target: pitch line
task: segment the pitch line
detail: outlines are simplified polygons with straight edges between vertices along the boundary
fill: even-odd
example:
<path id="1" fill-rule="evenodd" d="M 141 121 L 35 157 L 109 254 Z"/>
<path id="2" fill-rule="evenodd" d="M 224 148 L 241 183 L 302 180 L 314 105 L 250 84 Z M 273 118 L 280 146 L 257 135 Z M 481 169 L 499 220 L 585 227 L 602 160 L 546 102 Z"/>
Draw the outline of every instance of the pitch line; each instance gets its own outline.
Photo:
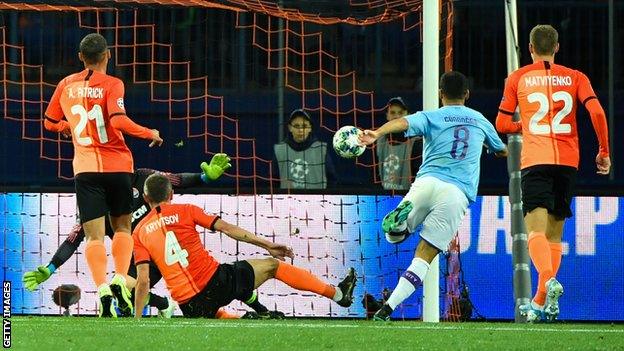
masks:
<path id="1" fill-rule="evenodd" d="M 182 328 L 191 327 L 216 329 L 223 328 L 270 328 L 277 327 L 319 329 L 355 329 L 359 328 L 366 329 L 434 330 L 490 331 L 505 332 L 511 331 L 561 333 L 607 333 L 624 334 L 624 329 L 600 329 L 564 328 L 560 329 L 549 327 L 540 328 L 533 326 L 504 327 L 482 326 L 466 327 L 461 324 L 454 325 L 448 324 L 421 324 L 401 325 L 400 321 L 396 322 L 384 323 L 379 322 L 367 324 L 345 324 L 340 322 L 316 323 L 295 323 L 284 321 L 238 321 L 232 320 L 220 321 L 179 319 L 175 318 L 170 320 L 144 321 L 126 320 L 122 319 L 112 320 L 93 319 L 94 325 L 104 321 L 107 327 L 127 327 L 133 325 L 150 328 Z M 60 322 L 72 320 L 63 318 L 54 318 Z M 18 324 L 27 320 L 15 319 L 14 323 Z M 29 319 L 28 324 L 35 322 Z M 49 324 L 49 319 L 44 322 Z"/>
<path id="2" fill-rule="evenodd" d="M 128 321 L 128 323 L 123 323 L 124 327 L 128 325 L 137 324 L 142 327 L 167 328 L 180 328 L 191 327 L 216 329 L 223 328 L 270 328 L 277 327 L 319 329 L 331 328 L 336 329 L 355 329 L 359 328 L 370 329 L 433 330 L 491 331 L 502 332 L 507 332 L 511 331 L 561 333 L 607 333 L 624 334 L 624 329 L 583 329 L 579 328 L 565 329 L 566 328 L 559 329 L 550 327 L 540 328 L 531 326 L 523 327 L 464 327 L 460 325 L 455 326 L 451 325 L 431 325 L 427 324 L 417 325 L 399 325 L 400 322 L 372 324 L 368 325 L 348 324 L 338 324 L 273 322 L 262 321 L 260 322 L 245 322 L 227 321 L 223 322 L 189 321 L 175 320 L 165 321 L 161 323 L 146 323 L 138 321 Z M 119 323 L 120 321 L 107 325 L 112 326 Z"/>

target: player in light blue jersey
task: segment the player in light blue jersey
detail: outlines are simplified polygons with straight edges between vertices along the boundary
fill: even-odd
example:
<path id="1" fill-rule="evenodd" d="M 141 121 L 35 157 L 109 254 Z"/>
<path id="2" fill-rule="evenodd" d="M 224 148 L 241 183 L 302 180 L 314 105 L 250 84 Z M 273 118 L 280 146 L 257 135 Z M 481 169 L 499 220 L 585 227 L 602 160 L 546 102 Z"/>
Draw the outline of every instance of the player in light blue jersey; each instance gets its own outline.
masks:
<path id="1" fill-rule="evenodd" d="M 407 137 L 422 136 L 424 145 L 422 165 L 409 191 L 398 206 L 384 217 L 382 225 L 387 240 L 391 243 L 400 243 L 421 224 L 423 224 L 420 241 L 416 250 L 415 258 L 399 280 L 398 284 L 386 303 L 375 315 L 375 320 L 389 320 L 393 310 L 419 287 L 428 272 L 430 263 L 439 252 L 445 251 L 455 234 L 469 204 L 475 201 L 480 173 L 480 159 L 484 144 L 489 152 L 501 157 L 507 156 L 507 150 L 491 123 L 480 113 L 463 105 L 469 94 L 467 78 L 459 72 L 446 72 L 440 79 L 440 95 L 443 106 L 437 110 L 420 112 L 388 122 L 376 130 L 364 130 L 360 137 L 360 143 L 371 146 L 380 136 L 404 131 Z"/>

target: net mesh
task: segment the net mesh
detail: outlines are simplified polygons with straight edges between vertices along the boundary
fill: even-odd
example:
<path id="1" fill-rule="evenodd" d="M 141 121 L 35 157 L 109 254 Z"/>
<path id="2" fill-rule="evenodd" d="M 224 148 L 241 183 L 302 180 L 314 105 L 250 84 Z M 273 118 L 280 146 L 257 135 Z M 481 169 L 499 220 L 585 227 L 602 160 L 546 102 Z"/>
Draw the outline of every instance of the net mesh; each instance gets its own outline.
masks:
<path id="1" fill-rule="evenodd" d="M 186 126 L 186 138 L 204 138 L 203 149 L 207 155 L 222 151 L 230 153 L 235 159 L 236 167 L 230 175 L 236 182 L 238 191 L 241 179 L 248 179 L 253 185 L 254 193 L 259 181 L 274 179 L 278 177 L 268 165 L 271 155 L 256 155 L 256 138 L 243 136 L 240 131 L 240 119 L 225 115 L 223 96 L 210 93 L 209 82 L 215 79 L 191 68 L 192 57 L 174 57 L 174 44 L 158 39 L 160 30 L 155 24 L 142 20 L 151 9 L 74 6 L 51 4 L 1 3 L 2 8 L 15 10 L 64 11 L 61 16 L 68 19 L 75 18 L 74 28 L 100 32 L 109 39 L 116 67 L 134 84 L 148 84 L 152 103 L 166 105 L 168 120 L 183 122 Z M 266 52 L 266 70 L 283 72 L 283 82 L 277 82 L 298 95 L 301 102 L 299 107 L 313 113 L 321 134 L 330 135 L 343 125 L 355 125 L 365 128 L 378 126 L 385 121 L 376 117 L 386 109 L 386 102 L 375 98 L 373 91 L 365 88 L 354 69 L 349 69 L 325 42 L 323 29 L 316 22 L 325 26 L 335 23 L 335 19 L 308 15 L 298 11 L 287 11 L 263 1 L 234 1 L 238 5 L 234 30 L 250 30 L 253 48 Z M 72 156 L 70 142 L 45 131 L 40 124 L 45 107 L 54 87 L 54 81 L 49 81 L 43 62 L 29 62 L 24 59 L 26 51 L 35 49 L 7 41 L 7 27 L 0 27 L 3 74 L 2 77 L 3 93 L 0 101 L 4 104 L 4 118 L 22 123 L 22 138 L 40 142 L 40 157 L 56 162 L 59 177 L 68 179 L 72 177 L 70 164 Z M 369 19 L 354 22 L 348 17 L 343 20 L 348 23 L 361 25 L 402 19 L 402 30 L 412 30 L 421 24 L 420 17 L 409 26 L 407 22 L 410 16 L 421 16 L 421 1 L 409 1 L 394 5 L 383 2 L 362 2 L 351 2 L 351 7 L 369 6 L 372 10 L 385 4 L 384 13 L 391 13 L 397 17 Z M 446 2 L 443 11 L 446 30 L 442 40 L 444 66 L 448 71 L 452 63 L 452 2 Z M 359 158 L 356 164 L 361 167 L 374 169 L 373 176 L 374 183 L 381 183 L 379 164 L 374 151 L 371 155 Z M 164 5 L 171 3 L 190 6 L 220 6 L 224 4 L 195 1 L 153 1 L 147 3 Z M 420 156 L 415 152 L 405 155 L 413 163 Z M 256 10 L 241 20 L 241 12 Z M 67 30 L 71 30 L 71 20 L 67 21 Z M 301 16 L 291 19 L 295 12 Z M 398 8 L 410 10 L 402 13 Z M 213 45 L 205 40 L 203 45 Z M 278 59 L 283 53 L 283 63 Z"/>
<path id="2" fill-rule="evenodd" d="M 419 93 L 420 66 L 408 62 L 421 60 L 420 36 L 422 1 L 375 1 L 353 0 L 339 9 L 324 4 L 315 11 L 285 0 L 281 6 L 270 1 L 74 1 L 0 2 L 5 17 L 19 11 L 42 12 L 45 19 L 53 18 L 64 31 L 80 33 L 99 32 L 108 39 L 114 62 L 114 74 L 125 77 L 127 93 L 134 88 L 148 89 L 151 109 L 167 116 L 169 133 L 184 142 L 200 145 L 204 158 L 224 151 L 232 157 L 234 167 L 225 175 L 234 185 L 236 194 L 246 193 L 249 185 L 251 193 L 268 192 L 268 200 L 252 197 L 242 211 L 239 202 L 213 211 L 244 227 L 264 232 L 273 240 L 280 240 L 276 227 L 257 227 L 257 218 L 271 219 L 276 210 L 257 205 L 259 201 L 274 201 L 276 175 L 271 159 L 272 149 L 268 142 L 252 132 L 256 125 L 251 122 L 255 112 L 270 116 L 276 105 L 266 107 L 258 90 L 283 86 L 288 97 L 296 96 L 297 106 L 311 113 L 321 139 L 328 139 L 340 126 L 353 125 L 364 128 L 379 127 L 386 119 L 380 118 L 387 106 L 387 96 L 378 93 L 386 83 L 370 71 L 372 51 L 365 40 L 348 42 L 350 36 L 343 34 L 346 48 L 335 45 L 337 34 L 365 30 L 367 35 L 383 30 L 396 32 L 407 45 L 398 71 L 413 78 L 397 79 L 395 83 Z M 350 211 L 358 199 L 328 201 L 325 197 L 301 200 L 294 196 L 280 217 L 289 226 L 282 235 L 304 255 L 298 263 L 309 262 L 308 268 L 323 277 L 336 280 L 348 263 L 360 262 L 364 290 L 379 296 L 383 287 L 392 287 L 409 260 L 413 247 L 365 252 L 355 248 L 369 240 L 379 248 L 384 236 L 378 232 L 380 217 L 392 207 L 375 208 L 371 221 L 360 220 L 362 213 Z M 39 48 L 30 44 L 27 35 L 12 27 L 0 26 L 0 47 L 3 118 L 20 130 L 22 139 L 39 145 L 39 156 L 47 163 L 54 162 L 58 178 L 71 179 L 72 142 L 44 130 L 41 123 L 47 103 L 60 77 L 44 55 L 32 56 Z M 21 245 L 31 244 L 29 260 L 22 261 L 20 272 L 43 262 L 64 238 L 76 208 L 41 207 L 32 214 L 42 218 L 38 228 L 11 229 Z M 313 306 L 330 305 L 300 294 L 295 295 L 281 286 L 279 292 L 265 291 L 273 305 L 297 315 L 332 315 L 330 306 L 316 311 Z M 228 13 L 232 20 L 213 24 L 210 19 L 189 11 L 188 37 L 181 38 L 158 24 L 164 6 L 171 6 L 171 17 L 182 8 Z M 440 9 L 442 66 L 447 70 L 452 68 L 452 1 L 443 1 Z M 355 160 L 356 168 L 372 174 L 372 182 L 380 184 L 385 174 L 381 167 L 390 168 L 402 160 L 380 159 L 376 149 Z M 299 214 L 295 208 L 305 202 L 306 206 L 327 206 L 313 215 L 338 212 L 340 217 L 331 220 L 333 230 L 326 229 L 327 215 L 311 221 L 312 211 Z M 219 249 L 225 261 L 248 258 L 235 243 Z M 322 229 L 323 235 L 294 235 L 293 220 L 303 221 L 311 228 Z M 244 83 L 251 92 L 232 99 L 228 80 L 233 77 Z M 404 306 L 402 316 L 413 317 L 421 313 L 418 301 Z M 202 32 L 214 25 L 220 27 L 224 36 L 217 41 Z M 22 221 L 25 209 L 10 209 L 5 205 L 4 214 Z M 81 304 L 95 307 L 94 292 L 86 289 Z M 75 47 L 80 35 L 75 34 L 55 44 Z M 379 270 L 382 261 L 392 256 L 402 263 Z M 77 256 L 74 275 L 84 275 L 83 257 Z M 403 156 L 409 162 L 417 163 L 420 153 L 409 151 Z M 232 57 L 219 63 L 220 67 L 210 67 L 211 57 Z M 188 46 L 205 47 L 201 57 L 194 57 Z M 245 67 L 246 73 L 227 74 L 238 63 Z M 25 237 L 33 230 L 39 234 L 39 241 L 34 244 Z M 237 45 L 248 52 L 237 56 L 228 54 Z M 383 67 L 382 74 L 397 75 L 396 67 Z M 62 63 L 72 60 L 64 54 L 51 54 Z M 278 301 L 278 296 L 289 297 L 289 307 Z M 176 155 L 171 153 L 165 167 L 174 163 Z M 45 33 L 38 33 L 40 41 L 46 41 Z M 57 218 L 55 224 L 45 223 L 51 218 Z M 354 168 L 353 163 L 346 163 L 345 169 Z M 61 228 L 57 219 L 65 218 Z M 15 255 L 24 251 L 15 247 Z M 49 306 L 40 312 L 50 313 Z M 350 315 L 362 314 L 358 309 Z M 366 264 L 378 267 L 366 269 Z M 51 291 L 53 283 L 45 287 Z"/>

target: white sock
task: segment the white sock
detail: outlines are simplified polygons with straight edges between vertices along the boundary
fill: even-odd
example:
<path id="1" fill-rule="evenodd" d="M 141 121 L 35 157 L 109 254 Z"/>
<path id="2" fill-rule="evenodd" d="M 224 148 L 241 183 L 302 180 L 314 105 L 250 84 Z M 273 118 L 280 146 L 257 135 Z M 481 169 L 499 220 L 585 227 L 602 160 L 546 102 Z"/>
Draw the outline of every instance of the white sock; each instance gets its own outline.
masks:
<path id="1" fill-rule="evenodd" d="M 416 257 L 402 276 L 387 302 L 387 303 L 393 310 L 413 293 L 422 283 L 430 267 L 427 262 L 420 258 Z"/>
<path id="2" fill-rule="evenodd" d="M 343 296 L 343 294 L 339 287 L 335 287 L 335 294 L 333 298 L 331 299 L 336 302 L 342 300 Z"/>

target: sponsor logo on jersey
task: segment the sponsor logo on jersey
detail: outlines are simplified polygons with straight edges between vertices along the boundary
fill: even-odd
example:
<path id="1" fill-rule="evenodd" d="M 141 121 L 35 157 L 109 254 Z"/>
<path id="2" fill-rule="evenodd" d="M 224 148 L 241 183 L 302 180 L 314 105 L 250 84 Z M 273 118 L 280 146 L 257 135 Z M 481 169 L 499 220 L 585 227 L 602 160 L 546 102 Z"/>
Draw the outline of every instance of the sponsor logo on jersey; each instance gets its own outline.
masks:
<path id="1" fill-rule="evenodd" d="M 146 205 L 144 203 L 142 206 L 133 212 L 132 217 L 132 222 L 134 222 L 139 219 L 143 217 L 148 211 L 148 209 Z"/>
<path id="2" fill-rule="evenodd" d="M 123 98 L 118 98 L 117 100 L 117 104 L 119 108 L 124 109 L 125 109 L 124 106 L 124 102 Z"/>

